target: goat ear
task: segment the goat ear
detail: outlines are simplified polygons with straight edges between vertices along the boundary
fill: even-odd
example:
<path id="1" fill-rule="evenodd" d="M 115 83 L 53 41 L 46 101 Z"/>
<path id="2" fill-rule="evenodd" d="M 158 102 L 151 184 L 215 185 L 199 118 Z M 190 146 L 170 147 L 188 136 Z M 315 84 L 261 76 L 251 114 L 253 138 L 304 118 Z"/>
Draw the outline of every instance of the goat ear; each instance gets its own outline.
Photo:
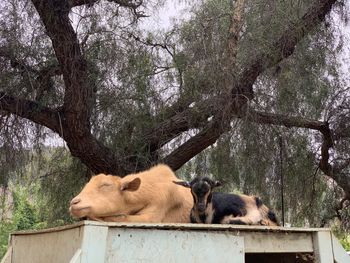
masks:
<path id="1" fill-rule="evenodd" d="M 123 191 L 127 190 L 130 191 L 134 191 L 138 190 L 139 187 L 141 183 L 140 177 L 139 179 L 138 177 L 130 181 L 124 182 L 122 182 L 120 190 Z"/>
<path id="2" fill-rule="evenodd" d="M 219 181 L 215 181 L 213 188 L 217 187 L 222 186 L 222 183 Z"/>
<path id="3" fill-rule="evenodd" d="M 183 187 L 191 188 L 191 186 L 189 182 L 187 181 L 174 181 L 172 182 L 178 185 L 185 186 Z"/>

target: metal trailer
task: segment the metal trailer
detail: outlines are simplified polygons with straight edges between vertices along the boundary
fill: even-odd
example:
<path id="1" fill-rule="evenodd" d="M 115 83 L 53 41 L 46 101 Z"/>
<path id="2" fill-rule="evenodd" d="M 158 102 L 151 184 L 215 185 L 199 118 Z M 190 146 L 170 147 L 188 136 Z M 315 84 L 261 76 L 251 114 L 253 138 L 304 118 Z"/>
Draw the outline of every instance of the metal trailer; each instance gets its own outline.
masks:
<path id="1" fill-rule="evenodd" d="M 92 221 L 82 221 L 72 225 L 36 231 L 24 231 L 11 234 L 9 242 L 9 248 L 1 263 L 32 263 L 60 263 L 65 262 L 74 263 L 125 262 L 129 263 L 144 262 L 207 262 L 262 263 L 266 262 L 273 263 L 281 262 L 288 263 L 296 262 L 339 263 L 350 263 L 350 258 L 329 229 L 290 228 L 278 227 L 192 224 L 149 224 L 103 223 Z"/>

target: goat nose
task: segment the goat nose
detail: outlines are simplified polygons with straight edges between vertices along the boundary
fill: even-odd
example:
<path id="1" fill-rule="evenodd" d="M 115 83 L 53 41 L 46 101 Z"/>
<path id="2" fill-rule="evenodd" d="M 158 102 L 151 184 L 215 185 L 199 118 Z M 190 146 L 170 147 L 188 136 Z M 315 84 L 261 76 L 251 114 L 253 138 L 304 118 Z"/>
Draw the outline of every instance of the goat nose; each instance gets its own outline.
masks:
<path id="1" fill-rule="evenodd" d="M 202 203 L 201 203 L 199 204 L 198 205 L 198 210 L 201 212 L 205 211 L 206 205 Z"/>
<path id="2" fill-rule="evenodd" d="M 82 199 L 75 197 L 77 198 L 73 198 L 70 203 L 70 205 L 74 205 L 79 203 L 81 200 Z"/>

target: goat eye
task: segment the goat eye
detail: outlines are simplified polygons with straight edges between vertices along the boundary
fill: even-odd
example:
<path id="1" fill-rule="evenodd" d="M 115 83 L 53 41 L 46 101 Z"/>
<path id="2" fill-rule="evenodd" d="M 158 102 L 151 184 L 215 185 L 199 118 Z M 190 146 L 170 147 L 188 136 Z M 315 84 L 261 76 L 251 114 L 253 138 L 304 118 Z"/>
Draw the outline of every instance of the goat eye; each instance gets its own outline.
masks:
<path id="1" fill-rule="evenodd" d="M 109 186 L 111 186 L 111 184 L 107 183 L 105 183 L 101 185 L 100 184 L 99 188 L 105 188 Z"/>

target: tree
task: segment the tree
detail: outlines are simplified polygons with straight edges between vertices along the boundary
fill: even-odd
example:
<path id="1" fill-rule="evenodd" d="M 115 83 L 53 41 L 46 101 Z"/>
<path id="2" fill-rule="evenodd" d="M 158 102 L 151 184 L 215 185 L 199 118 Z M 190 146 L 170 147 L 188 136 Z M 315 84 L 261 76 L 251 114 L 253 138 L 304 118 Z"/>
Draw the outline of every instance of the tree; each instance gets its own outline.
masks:
<path id="1" fill-rule="evenodd" d="M 287 84 L 290 69 L 299 59 L 304 61 L 307 54 L 321 54 L 319 61 L 331 61 L 330 57 L 326 51 L 315 52 L 321 42 L 314 38 L 332 30 L 331 25 L 335 23 L 329 15 L 332 10 L 342 10 L 341 1 L 331 0 L 296 1 L 236 1 L 232 4 L 227 1 L 208 1 L 201 3 L 194 13 L 194 17 L 168 32 L 154 32 L 144 36 L 136 21 L 142 19 L 150 3 L 141 1 L 47 0 L 18 1 L 10 0 L 2 5 L 0 58 L 2 66 L 0 99 L 3 146 L 18 149 L 18 145 L 29 135 L 25 132 L 30 126 L 34 127 L 32 137 L 39 138 L 48 131 L 39 127 L 46 127 L 64 139 L 72 155 L 78 158 L 95 173 L 102 172 L 122 175 L 145 168 L 157 162 L 167 163 L 175 170 L 231 132 L 236 119 L 257 124 L 299 128 L 316 131 L 313 135 L 314 147 L 321 146 L 314 157 L 323 173 L 335 180 L 349 198 L 350 192 L 349 163 L 349 105 L 348 90 L 337 86 L 343 84 L 336 79 L 336 72 L 328 72 L 328 83 L 334 86 L 327 94 L 321 92 L 324 88 L 315 89 L 315 93 L 321 94 L 317 112 L 299 112 L 283 106 L 290 100 L 282 84 Z M 318 120 L 326 111 L 328 115 L 324 122 Z M 319 74 L 325 74 L 325 66 L 320 66 Z M 331 47 L 334 42 L 323 43 L 323 47 Z"/>

